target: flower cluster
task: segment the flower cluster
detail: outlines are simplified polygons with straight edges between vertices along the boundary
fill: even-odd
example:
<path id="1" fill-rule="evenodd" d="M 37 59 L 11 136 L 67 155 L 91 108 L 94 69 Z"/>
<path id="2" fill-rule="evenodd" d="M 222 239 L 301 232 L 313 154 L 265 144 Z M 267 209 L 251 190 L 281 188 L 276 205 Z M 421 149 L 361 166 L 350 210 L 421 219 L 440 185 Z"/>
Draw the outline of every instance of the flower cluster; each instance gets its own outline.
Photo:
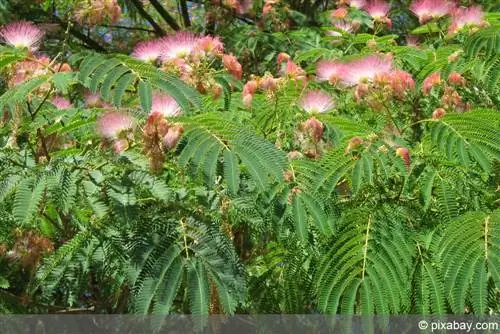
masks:
<path id="1" fill-rule="evenodd" d="M 461 74 L 457 72 L 450 73 L 446 81 L 442 79 L 439 72 L 434 72 L 424 79 L 421 89 L 424 95 L 429 95 L 434 88 L 442 88 L 442 94 L 441 99 L 442 107 L 435 110 L 433 114 L 433 118 L 441 118 L 446 112 L 446 110 L 453 110 L 461 112 L 466 111 L 470 109 L 470 104 L 467 102 L 463 102 L 462 98 L 457 89 L 460 87 L 465 87 L 467 82 Z"/>
<path id="2" fill-rule="evenodd" d="M 469 27 L 476 28 L 481 27 L 485 27 L 487 24 L 484 18 L 484 14 L 482 10 L 479 6 L 474 6 L 467 8 L 459 8 L 454 11 L 453 15 L 453 19 L 451 24 L 448 29 L 448 33 L 451 35 Z"/>
<path id="3" fill-rule="evenodd" d="M 375 77 L 378 74 L 384 73 L 392 70 L 392 56 L 375 54 L 351 61 L 347 62 L 343 62 L 335 60 L 323 60 L 318 62 L 316 68 L 317 79 L 320 81 L 328 81 L 332 84 L 338 84 L 345 87 L 349 87 L 364 83 L 371 82 Z"/>
<path id="4" fill-rule="evenodd" d="M 152 63 L 161 67 L 162 70 L 177 75 L 188 84 L 194 87 L 201 93 L 211 92 L 214 97 L 217 97 L 221 90 L 220 85 L 216 83 L 212 75 L 216 71 L 209 66 L 215 59 L 219 59 L 222 64 L 226 69 L 230 73 L 237 79 L 241 79 L 242 75 L 242 66 L 234 56 L 230 54 L 224 54 L 224 45 L 218 37 L 206 36 L 200 36 L 190 32 L 178 32 L 162 38 L 138 43 L 132 53 L 132 56 L 142 61 Z"/>
<path id="5" fill-rule="evenodd" d="M 324 124 L 314 117 L 312 117 L 299 124 L 298 128 L 295 132 L 295 145 L 298 146 L 305 156 L 309 157 L 314 159 L 319 157 L 326 147 L 326 143 L 322 139 L 324 132 Z"/>
<path id="6" fill-rule="evenodd" d="M 425 23 L 433 19 L 438 19 L 445 16 L 450 15 L 454 11 L 455 7 L 454 3 L 447 0 L 415 0 L 410 4 L 410 9 L 418 18 L 421 24 Z"/>
<path id="7" fill-rule="evenodd" d="M 143 150 L 144 154 L 149 157 L 150 165 L 151 170 L 155 173 L 161 173 L 165 159 L 165 151 L 171 149 L 175 148 L 183 133 L 184 129 L 181 124 L 172 123 L 167 120 L 161 112 L 151 112 L 147 120 L 142 136 L 144 145 Z"/>
<path id="8" fill-rule="evenodd" d="M 351 87 L 355 86 L 354 96 L 357 101 L 364 100 L 373 108 L 378 108 L 381 102 L 394 98 L 400 100 L 404 100 L 407 92 L 415 88 L 415 82 L 409 73 L 394 68 L 392 62 L 392 57 L 388 55 L 374 54 L 350 61 L 344 62 L 333 60 L 323 60 L 318 62 L 316 68 L 317 80 L 322 81 L 327 81 L 332 84 L 342 87 Z"/>
<path id="9" fill-rule="evenodd" d="M 104 22 L 115 23 L 119 20 L 122 12 L 121 8 L 117 1 L 118 0 L 94 0 L 92 1 L 81 1 L 77 2 L 77 6 L 75 10 L 74 18 L 78 23 L 87 25 L 92 26 L 104 23 Z"/>

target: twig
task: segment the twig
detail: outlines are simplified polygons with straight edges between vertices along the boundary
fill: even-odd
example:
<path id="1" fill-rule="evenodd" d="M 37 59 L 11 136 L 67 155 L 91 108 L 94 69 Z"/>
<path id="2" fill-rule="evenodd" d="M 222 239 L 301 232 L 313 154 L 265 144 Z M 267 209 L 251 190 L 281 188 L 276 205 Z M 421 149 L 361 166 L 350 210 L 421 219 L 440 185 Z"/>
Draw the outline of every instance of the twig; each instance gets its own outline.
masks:
<path id="1" fill-rule="evenodd" d="M 166 34 L 165 30 L 159 26 L 156 22 L 149 14 L 145 9 L 143 6 L 142 2 L 139 0 L 130 0 L 131 2 L 136 8 L 142 17 L 148 21 L 151 25 L 155 31 L 156 35 L 161 36 L 165 36 Z"/>

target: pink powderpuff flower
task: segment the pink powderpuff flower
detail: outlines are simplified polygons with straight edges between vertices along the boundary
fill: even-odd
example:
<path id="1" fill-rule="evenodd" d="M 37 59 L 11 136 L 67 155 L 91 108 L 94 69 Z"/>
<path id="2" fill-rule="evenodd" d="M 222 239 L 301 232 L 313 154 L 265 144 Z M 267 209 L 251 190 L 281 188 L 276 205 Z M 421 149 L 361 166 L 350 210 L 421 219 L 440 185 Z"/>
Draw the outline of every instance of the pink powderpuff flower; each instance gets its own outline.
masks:
<path id="1" fill-rule="evenodd" d="M 407 169 L 409 170 L 410 166 L 410 153 L 407 147 L 400 147 L 396 149 L 396 155 L 402 158 L 404 162 Z"/>
<path id="2" fill-rule="evenodd" d="M 155 92 L 153 95 L 151 113 L 157 113 L 161 114 L 165 117 L 173 117 L 178 116 L 182 114 L 182 110 L 178 103 L 169 95 L 164 93 Z"/>
<path id="3" fill-rule="evenodd" d="M 342 75 L 345 71 L 346 67 L 344 63 L 341 63 L 337 61 L 331 60 L 322 60 L 317 63 L 316 68 L 316 75 L 318 81 L 327 81 L 332 84 L 336 84 L 339 82 Z"/>
<path id="4" fill-rule="evenodd" d="M 273 92 L 277 90 L 278 86 L 278 79 L 275 78 L 268 74 L 265 74 L 259 81 L 259 88 L 263 91 L 269 92 Z"/>
<path id="5" fill-rule="evenodd" d="M 341 7 L 332 11 L 331 15 L 331 18 L 336 19 L 343 19 L 347 16 L 348 12 L 348 11 L 345 7 Z"/>
<path id="6" fill-rule="evenodd" d="M 359 9 L 363 9 L 366 6 L 367 2 L 366 0 L 350 0 L 349 4 L 350 6 L 351 7 Z"/>
<path id="7" fill-rule="evenodd" d="M 448 81 L 451 85 L 452 84 L 459 86 L 464 86 L 466 85 L 466 81 L 459 72 L 452 72 L 448 77 Z"/>
<path id="8" fill-rule="evenodd" d="M 200 38 L 199 38 L 196 44 L 196 47 L 199 52 L 206 56 L 220 56 L 223 54 L 224 48 L 223 44 L 220 39 L 219 37 L 205 36 Z"/>
<path id="9" fill-rule="evenodd" d="M 182 125 L 174 125 L 170 127 L 169 128 L 166 134 L 163 138 L 164 143 L 167 148 L 171 149 L 175 148 L 183 133 L 184 129 Z"/>
<path id="10" fill-rule="evenodd" d="M 385 84 L 389 86 L 393 93 L 395 97 L 401 100 L 404 99 L 405 93 L 408 90 L 415 89 L 415 82 L 410 74 L 404 71 L 400 70 L 395 70 L 390 72 L 384 73 L 376 76 L 374 80 L 375 82 Z"/>
<path id="11" fill-rule="evenodd" d="M 392 70 L 392 57 L 385 55 L 370 55 L 363 58 L 349 62 L 344 68 L 345 70 L 342 74 L 340 82 L 346 86 L 353 86 L 363 82 L 372 81 L 377 74 L 390 71 Z"/>
<path id="12" fill-rule="evenodd" d="M 468 8 L 458 8 L 453 14 L 453 20 L 451 25 L 450 25 L 448 30 L 449 34 L 454 34 L 459 31 L 467 27 L 472 26 L 482 27 L 486 25 L 486 21 L 484 21 L 484 13 L 481 8 L 482 7 L 477 6 L 473 6 Z"/>
<path id="13" fill-rule="evenodd" d="M 242 77 L 242 67 L 235 56 L 225 54 L 222 59 L 224 66 L 236 79 L 240 80 Z"/>
<path id="14" fill-rule="evenodd" d="M 438 119 L 442 117 L 446 114 L 446 110 L 443 108 L 436 108 L 432 114 L 432 118 L 434 119 Z"/>
<path id="15" fill-rule="evenodd" d="M 290 57 L 287 53 L 281 52 L 280 52 L 277 57 L 277 60 L 278 66 L 281 65 L 282 62 L 287 61 L 291 58 Z"/>
<path id="16" fill-rule="evenodd" d="M 321 90 L 312 90 L 305 93 L 302 97 L 299 102 L 299 106 L 304 110 L 309 113 L 323 113 L 328 111 L 334 108 L 334 104 L 333 100 L 331 96 L 325 92 Z"/>
<path id="17" fill-rule="evenodd" d="M 306 78 L 306 74 L 304 70 L 299 66 L 292 61 L 293 60 L 288 60 L 286 64 L 282 70 L 280 74 L 283 76 L 289 77 L 289 78 L 301 80 Z"/>
<path id="18" fill-rule="evenodd" d="M 165 61 L 179 59 L 183 59 L 188 57 L 194 54 L 197 50 L 197 46 L 199 39 L 194 33 L 181 31 L 169 36 L 164 37 L 160 40 L 161 46 L 161 53 L 160 57 L 162 61 Z"/>
<path id="19" fill-rule="evenodd" d="M 93 93 L 89 91 L 88 91 L 84 93 L 84 103 L 87 108 L 106 108 L 110 107 L 110 105 L 102 100 L 99 94 L 97 93 Z"/>
<path id="20" fill-rule="evenodd" d="M 8 45 L 12 46 L 16 48 L 27 48 L 33 51 L 36 50 L 42 39 L 44 34 L 36 25 L 30 22 L 26 21 L 19 21 L 8 24 L 4 26 L 0 29 L 0 40 L 4 42 Z"/>
<path id="21" fill-rule="evenodd" d="M 387 15 L 391 8 L 390 4 L 382 0 L 373 0 L 369 2 L 363 8 L 371 17 L 377 21 L 381 21 L 388 16 Z"/>
<path id="22" fill-rule="evenodd" d="M 107 139 L 118 139 L 121 133 L 128 130 L 132 129 L 134 124 L 132 119 L 129 115 L 119 112 L 114 111 L 110 111 L 105 113 L 100 116 L 97 122 L 97 130 L 101 136 Z"/>
<path id="23" fill-rule="evenodd" d="M 139 42 L 135 47 L 133 52 L 132 52 L 131 56 L 142 61 L 147 62 L 156 62 L 159 58 L 161 54 L 162 46 L 161 40 L 154 40 Z"/>
<path id="24" fill-rule="evenodd" d="M 343 21 L 339 21 L 341 22 L 335 22 L 334 27 L 341 31 L 345 33 L 353 33 L 359 28 L 359 24 L 357 24 L 353 21 L 354 22 Z M 338 36 L 342 36 L 342 33 L 335 31 L 331 30 L 326 32 L 328 34 L 327 35 L 336 37 Z"/>
<path id="25" fill-rule="evenodd" d="M 433 87 L 437 86 L 437 85 L 441 84 L 441 77 L 439 72 L 434 72 L 424 79 L 422 86 L 422 91 L 425 95 L 429 94 Z"/>
<path id="26" fill-rule="evenodd" d="M 60 96 L 56 96 L 50 101 L 57 109 L 61 110 L 71 108 L 72 106 L 71 102 L 65 98 L 64 98 Z"/>
<path id="27" fill-rule="evenodd" d="M 253 4 L 253 0 L 239 0 L 236 5 L 235 8 L 236 14 L 240 15 L 244 15 L 248 13 L 252 10 Z"/>
<path id="28" fill-rule="evenodd" d="M 113 143 L 113 150 L 115 153 L 119 153 L 123 152 L 128 149 L 129 145 L 128 140 L 126 139 L 119 139 Z"/>
<path id="29" fill-rule="evenodd" d="M 418 18 L 420 23 L 423 24 L 433 19 L 437 19 L 447 15 L 451 14 L 454 8 L 455 7 L 453 3 L 447 0 L 415 0 L 410 4 L 410 9 Z"/>
<path id="30" fill-rule="evenodd" d="M 408 46 L 417 47 L 418 45 L 419 36 L 415 35 L 408 35 L 406 38 L 407 47 Z"/>
<path id="31" fill-rule="evenodd" d="M 243 94 L 249 94 L 251 95 L 255 94 L 258 88 L 258 82 L 255 80 L 250 80 L 244 85 L 243 90 Z"/>

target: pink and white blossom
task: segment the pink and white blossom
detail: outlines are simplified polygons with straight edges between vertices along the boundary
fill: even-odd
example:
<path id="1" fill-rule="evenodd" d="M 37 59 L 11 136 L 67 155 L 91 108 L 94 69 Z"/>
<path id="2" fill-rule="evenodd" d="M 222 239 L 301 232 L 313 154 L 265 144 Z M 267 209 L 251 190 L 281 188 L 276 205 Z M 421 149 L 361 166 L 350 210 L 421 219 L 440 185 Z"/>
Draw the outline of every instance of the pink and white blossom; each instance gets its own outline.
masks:
<path id="1" fill-rule="evenodd" d="M 486 25 L 486 21 L 484 19 L 484 13 L 481 8 L 482 7 L 477 6 L 473 6 L 468 8 L 458 8 L 453 14 L 453 20 L 449 28 L 448 33 L 453 34 L 469 26 L 476 27 L 481 27 Z"/>
<path id="2" fill-rule="evenodd" d="M 433 87 L 437 86 L 441 84 L 441 77 L 439 72 L 434 72 L 424 79 L 423 83 L 422 84 L 422 91 L 425 95 L 429 94 Z"/>
<path id="3" fill-rule="evenodd" d="M 8 24 L 4 26 L 0 29 L 0 40 L 9 45 L 18 48 L 27 48 L 31 50 L 36 50 L 44 35 L 44 33 L 34 24 L 30 22 L 26 21 L 19 21 Z"/>
<path id="4" fill-rule="evenodd" d="M 375 0 L 368 2 L 363 8 L 373 19 L 377 20 L 381 20 L 387 17 L 387 15 L 391 8 L 390 4 L 382 0 Z"/>
<path id="5" fill-rule="evenodd" d="M 345 33 L 354 33 L 359 27 L 360 26 L 356 24 L 351 22 L 345 21 L 342 21 L 334 23 L 334 27 L 341 31 Z M 327 35 L 336 37 L 338 36 L 342 36 L 342 33 L 332 30 L 330 30 L 326 32 Z"/>
<path id="6" fill-rule="evenodd" d="M 182 31 L 165 37 L 160 40 L 161 48 L 161 60 L 165 61 L 177 59 L 182 59 L 186 58 L 191 55 L 197 51 L 197 44 L 199 39 L 194 33 Z"/>
<path id="7" fill-rule="evenodd" d="M 322 81 L 328 81 L 332 84 L 336 84 L 340 79 L 345 71 L 346 65 L 338 61 L 332 60 L 322 60 L 317 63 L 316 68 L 316 72 L 317 80 Z"/>
<path id="8" fill-rule="evenodd" d="M 437 19 L 447 15 L 451 14 L 455 7 L 453 3 L 447 0 L 414 0 L 410 6 L 410 10 L 418 17 L 421 24 L 425 23 L 433 19 Z"/>
<path id="9" fill-rule="evenodd" d="M 333 100 L 331 96 L 325 92 L 321 90 L 312 90 L 305 93 L 302 97 L 299 102 L 299 106 L 304 110 L 309 113 L 323 113 L 328 111 L 334 108 L 334 104 Z"/>
<path id="10" fill-rule="evenodd" d="M 170 95 L 163 93 L 153 93 L 153 97 L 152 104 L 151 113 L 159 113 L 166 117 L 171 117 L 178 116 L 182 114 L 182 110 L 178 103 Z"/>
<path id="11" fill-rule="evenodd" d="M 224 47 L 222 42 L 219 37 L 205 36 L 200 38 L 199 38 L 196 43 L 196 49 L 201 53 L 206 56 L 220 56 L 222 55 L 224 51 Z"/>
<path id="12" fill-rule="evenodd" d="M 224 66 L 236 79 L 240 80 L 242 77 L 242 67 L 240 63 L 238 61 L 236 57 L 231 54 L 232 55 L 223 55 L 222 61 Z"/>
<path id="13" fill-rule="evenodd" d="M 354 8 L 361 9 L 365 7 L 367 3 L 367 1 L 365 0 L 350 0 L 349 5 Z"/>
<path id="14" fill-rule="evenodd" d="M 72 106 L 71 102 L 65 98 L 60 96 L 56 96 L 50 101 L 56 108 L 61 110 L 71 108 Z"/>
<path id="15" fill-rule="evenodd" d="M 133 57 L 142 61 L 149 62 L 154 62 L 159 58 L 161 54 L 162 46 L 161 40 L 156 40 L 144 41 L 137 44 L 132 53 L 132 57 Z"/>
<path id="16" fill-rule="evenodd" d="M 363 82 L 372 81 L 377 74 L 390 71 L 392 70 L 392 58 L 385 55 L 370 55 L 363 58 L 352 61 L 345 65 L 344 68 L 345 69 L 341 75 L 341 83 L 346 86 L 353 86 Z"/>
<path id="17" fill-rule="evenodd" d="M 100 135 L 105 138 L 110 139 L 118 139 L 121 133 L 128 130 L 132 129 L 134 124 L 132 117 L 126 114 L 119 112 L 114 111 L 110 111 L 105 113 L 100 116 L 97 122 L 97 129 Z"/>

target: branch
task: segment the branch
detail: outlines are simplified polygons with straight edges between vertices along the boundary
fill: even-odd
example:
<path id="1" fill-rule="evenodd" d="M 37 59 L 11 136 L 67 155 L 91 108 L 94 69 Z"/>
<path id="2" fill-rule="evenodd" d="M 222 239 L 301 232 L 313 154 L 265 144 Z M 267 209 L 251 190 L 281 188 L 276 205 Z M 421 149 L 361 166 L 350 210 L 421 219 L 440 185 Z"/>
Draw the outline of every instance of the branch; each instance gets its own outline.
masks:
<path id="1" fill-rule="evenodd" d="M 85 43 L 88 47 L 97 51 L 103 52 L 107 52 L 108 51 L 97 42 L 92 39 L 88 36 L 84 34 L 79 30 L 72 26 L 72 27 L 69 28 L 69 32 L 75 37 Z M 58 24 L 62 27 L 66 27 L 67 23 L 66 23 L 60 18 L 54 14 L 50 14 L 46 12 L 45 13 L 48 17 L 52 18 L 53 21 Z"/>
<path id="2" fill-rule="evenodd" d="M 133 27 L 117 25 L 108 25 L 102 24 L 99 26 L 107 28 L 116 29 L 132 30 L 143 31 L 152 33 L 156 33 L 157 32 L 153 29 L 144 28 L 140 27 Z"/>
<path id="3" fill-rule="evenodd" d="M 186 0 L 180 0 L 181 12 L 183 18 L 184 26 L 186 27 L 190 27 L 191 25 L 190 19 L 188 10 Z"/>
<path id="4" fill-rule="evenodd" d="M 153 6 L 160 15 L 169 25 L 173 30 L 177 31 L 181 29 L 180 27 L 175 20 L 166 10 L 157 0 L 150 0 L 151 5 Z M 136 1 L 138 0 L 133 0 Z"/>
<path id="5" fill-rule="evenodd" d="M 154 29 L 156 35 L 160 37 L 166 35 L 166 34 L 165 30 L 160 27 L 144 8 L 142 2 L 139 0 L 130 0 L 130 1 L 136 8 L 142 17 L 148 21 Z"/>

